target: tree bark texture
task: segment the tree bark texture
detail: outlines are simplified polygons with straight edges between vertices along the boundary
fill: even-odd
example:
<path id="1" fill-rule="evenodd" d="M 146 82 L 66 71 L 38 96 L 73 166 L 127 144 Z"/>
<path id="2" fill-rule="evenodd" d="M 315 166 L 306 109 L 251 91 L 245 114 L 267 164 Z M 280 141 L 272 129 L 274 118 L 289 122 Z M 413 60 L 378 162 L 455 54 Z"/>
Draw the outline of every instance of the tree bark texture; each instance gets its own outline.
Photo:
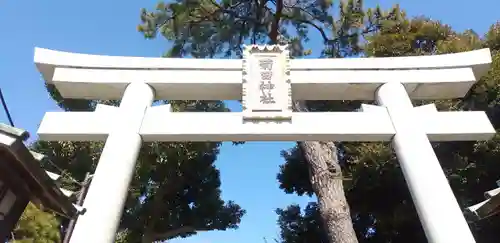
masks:
<path id="1" fill-rule="evenodd" d="M 309 173 L 312 187 L 318 199 L 318 206 L 325 230 L 331 243 L 357 243 L 358 241 L 354 230 L 349 207 L 344 193 L 342 173 L 338 158 L 336 145 L 331 141 L 327 142 L 307 141 L 297 143 L 308 163 L 309 167 Z M 304 103 L 297 101 L 294 104 L 294 110 L 304 112 L 308 112 Z"/>

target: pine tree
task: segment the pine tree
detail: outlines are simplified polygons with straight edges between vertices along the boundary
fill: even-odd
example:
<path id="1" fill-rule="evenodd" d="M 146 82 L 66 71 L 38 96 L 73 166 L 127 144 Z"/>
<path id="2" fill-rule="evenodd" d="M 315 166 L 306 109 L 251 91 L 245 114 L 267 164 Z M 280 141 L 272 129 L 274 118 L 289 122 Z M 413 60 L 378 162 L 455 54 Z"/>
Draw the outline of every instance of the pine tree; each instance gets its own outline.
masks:
<path id="1" fill-rule="evenodd" d="M 158 4 L 154 11 L 143 10 L 141 14 L 142 23 L 137 28 L 147 38 L 154 38 L 160 35 L 172 44 L 172 48 L 167 52 L 166 56 L 203 58 L 234 57 L 241 58 L 243 44 L 289 44 L 292 57 L 297 58 L 313 54 L 311 50 L 305 47 L 313 35 L 319 35 L 323 43 L 323 49 L 319 56 L 331 58 L 338 58 L 358 55 L 361 49 L 359 45 L 363 36 L 376 30 L 381 21 L 385 19 L 380 9 L 367 12 L 363 12 L 363 2 L 359 0 L 341 1 L 337 6 L 331 1 L 311 1 L 257 0 L 253 1 L 239 0 L 229 1 L 195 0 L 193 1 L 181 1 Z M 343 190 L 343 174 L 338 160 L 336 144 L 330 141 L 323 142 L 298 142 L 297 146 L 308 162 L 307 170 L 313 191 L 317 195 L 321 214 L 330 242 L 357 242 L 352 225 L 349 209 Z M 311 107 L 307 102 L 297 101 L 294 105 L 294 111 L 309 111 Z M 334 7 L 338 7 L 339 16 L 336 20 L 332 14 Z"/>
<path id="2" fill-rule="evenodd" d="M 346 196 L 351 207 L 354 226 L 360 242 L 427 242 L 402 173 L 394 154 L 387 143 L 342 143 L 342 152 L 345 165 L 344 173 L 350 177 L 345 188 Z M 460 33 L 455 31 L 449 26 L 425 17 L 408 18 L 402 10 L 396 18 L 381 25 L 378 31 L 367 37 L 367 42 L 364 48 L 364 55 L 378 57 L 399 56 L 430 55 L 468 51 L 486 47 L 492 48 L 493 60 L 490 72 L 477 83 L 465 98 L 461 99 L 433 101 L 441 110 L 485 110 L 496 130 L 500 128 L 500 87 L 500 24 L 493 24 L 483 39 L 471 30 Z M 496 187 L 496 180 L 500 179 L 499 151 L 500 141 L 498 135 L 493 140 L 476 142 L 456 142 L 434 143 L 435 150 L 459 203 L 464 208 L 484 200 L 484 192 Z M 316 229 L 321 226 L 315 213 L 316 203 L 312 203 L 302 212 L 299 206 L 279 210 L 282 241 L 288 243 L 306 243 L 311 236 L 304 229 Z M 283 153 L 286 162 L 278 176 L 282 188 L 286 192 L 302 195 L 314 193 L 304 171 L 308 162 L 294 149 Z M 477 222 L 472 222 L 470 226 L 478 242 L 497 242 L 497 232 L 500 225 L 500 215 Z M 324 101 L 321 105 L 325 110 L 334 110 Z M 424 103 L 416 101 L 415 106 Z M 301 226 L 298 230 L 295 225 Z"/>

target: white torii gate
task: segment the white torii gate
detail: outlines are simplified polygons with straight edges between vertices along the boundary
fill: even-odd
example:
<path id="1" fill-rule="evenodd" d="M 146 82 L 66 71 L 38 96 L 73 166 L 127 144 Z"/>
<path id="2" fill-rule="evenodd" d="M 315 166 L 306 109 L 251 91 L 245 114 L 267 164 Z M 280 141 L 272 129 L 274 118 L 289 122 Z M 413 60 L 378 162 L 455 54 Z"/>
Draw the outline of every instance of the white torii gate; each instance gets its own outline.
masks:
<path id="1" fill-rule="evenodd" d="M 303 141 L 307 140 L 364 141 L 392 141 L 422 224 L 429 242 L 444 243 L 475 242 L 429 141 L 488 140 L 494 135 L 495 131 L 484 112 L 438 112 L 434 104 L 414 108 L 410 99 L 443 99 L 463 97 L 480 76 L 486 73 L 491 62 L 490 50 L 486 49 L 454 54 L 412 57 L 341 59 L 309 59 L 289 60 L 286 46 L 246 46 L 244 60 L 123 57 L 79 54 L 35 48 L 35 61 L 46 82 L 54 85 L 64 98 L 121 99 L 120 107 L 98 105 L 95 112 L 46 112 L 38 131 L 39 139 L 54 141 L 107 141 L 104 148 L 84 205 L 87 212 L 79 217 L 71 239 L 71 243 L 113 243 L 142 141 Z M 226 113 L 170 112 L 170 105 L 151 107 L 153 99 L 178 100 L 243 100 L 243 111 Z M 380 106 L 363 105 L 360 112 L 318 112 L 310 113 L 292 112 L 292 100 L 376 100 Z"/>

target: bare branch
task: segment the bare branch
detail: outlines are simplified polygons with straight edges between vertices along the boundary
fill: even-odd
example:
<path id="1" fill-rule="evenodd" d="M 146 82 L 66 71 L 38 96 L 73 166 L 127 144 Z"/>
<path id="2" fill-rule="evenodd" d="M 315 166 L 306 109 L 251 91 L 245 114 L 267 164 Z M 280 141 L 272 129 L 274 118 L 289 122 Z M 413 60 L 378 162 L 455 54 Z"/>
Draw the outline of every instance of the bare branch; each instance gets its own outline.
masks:
<path id="1" fill-rule="evenodd" d="M 299 19 L 295 19 L 289 16 L 283 15 L 283 18 L 287 19 L 301 23 L 304 23 L 309 25 L 313 27 L 320 33 L 322 37 L 324 42 L 326 43 L 330 42 L 330 40 L 327 35 L 324 29 L 319 26 L 313 22 L 308 20 Z"/>
<path id="2" fill-rule="evenodd" d="M 276 3 L 276 10 L 273 23 L 272 24 L 269 36 L 272 42 L 277 43 L 278 41 L 279 24 L 283 15 L 283 7 L 284 9 L 283 1 L 285 0 L 277 0 Z"/>

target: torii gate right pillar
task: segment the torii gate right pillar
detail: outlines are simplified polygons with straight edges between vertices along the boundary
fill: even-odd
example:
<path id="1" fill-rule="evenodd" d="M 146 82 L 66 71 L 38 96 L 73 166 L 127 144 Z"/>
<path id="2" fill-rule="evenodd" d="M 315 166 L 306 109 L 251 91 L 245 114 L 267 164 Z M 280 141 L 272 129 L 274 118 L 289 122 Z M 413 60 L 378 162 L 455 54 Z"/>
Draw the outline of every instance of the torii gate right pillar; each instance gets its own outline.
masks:
<path id="1" fill-rule="evenodd" d="M 430 243 L 458 242 L 463 243 L 474 243 L 475 240 L 471 232 L 446 178 L 427 135 L 422 129 L 416 116 L 423 114 L 416 112 L 404 86 L 397 82 L 390 82 L 381 86 L 376 93 L 376 99 L 379 104 L 386 107 L 393 124 L 396 133 L 392 141 L 393 148 L 396 153 L 415 206 L 427 238 Z"/>

